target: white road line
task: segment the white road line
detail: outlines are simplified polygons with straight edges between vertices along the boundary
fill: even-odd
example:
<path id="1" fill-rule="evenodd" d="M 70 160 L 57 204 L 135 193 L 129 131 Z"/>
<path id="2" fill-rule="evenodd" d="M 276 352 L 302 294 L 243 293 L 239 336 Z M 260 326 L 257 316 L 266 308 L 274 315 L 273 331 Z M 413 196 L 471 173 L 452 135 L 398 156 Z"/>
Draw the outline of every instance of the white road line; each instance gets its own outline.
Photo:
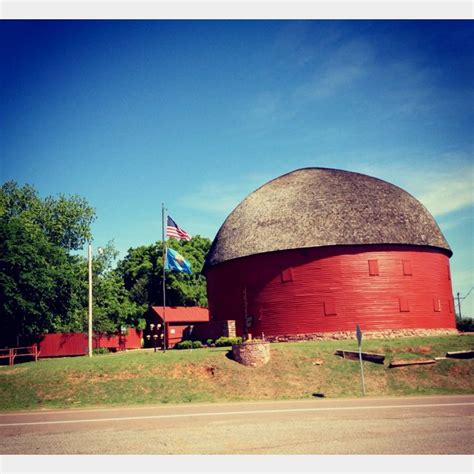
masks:
<path id="1" fill-rule="evenodd" d="M 251 405 L 292 404 L 298 404 L 336 402 L 347 402 L 360 401 L 362 402 L 400 400 L 404 398 L 386 396 L 388 397 L 365 397 L 364 399 L 353 397 L 335 399 L 315 400 L 300 399 L 286 400 L 259 400 L 234 402 L 220 402 L 216 403 L 208 402 L 204 403 L 200 402 L 192 404 L 174 403 L 176 404 L 144 405 L 126 406 L 122 405 L 116 406 L 109 406 L 97 408 L 80 408 L 74 407 L 66 409 L 37 409 L 21 411 L 1 412 L 0 417 L 23 416 L 47 415 L 60 414 L 85 413 L 110 412 L 128 410 L 146 410 L 178 408 L 188 409 L 194 405 L 194 408 L 222 406 Z M 445 396 L 431 395 L 433 396 L 409 396 L 410 401 L 419 400 L 426 400 L 444 398 L 448 398 Z M 472 395 L 456 394 L 448 396 L 450 399 L 457 398 L 461 399 L 472 398 Z"/>
<path id="2" fill-rule="evenodd" d="M 1 423 L 0 427 L 46 425 L 101 422 L 122 421 L 156 419 L 168 419 L 175 418 L 198 417 L 223 416 L 229 415 L 232 416 L 239 415 L 281 413 L 310 412 L 336 411 L 349 410 L 364 410 L 406 408 L 421 408 L 459 406 L 469 406 L 474 405 L 474 402 L 466 402 L 464 403 L 451 403 L 429 404 L 397 405 L 345 407 L 309 408 L 258 410 L 237 411 L 227 412 L 194 413 L 182 414 L 156 415 L 128 417 L 101 418 L 95 419 L 62 420 L 54 421 L 23 422 L 11 423 Z"/>

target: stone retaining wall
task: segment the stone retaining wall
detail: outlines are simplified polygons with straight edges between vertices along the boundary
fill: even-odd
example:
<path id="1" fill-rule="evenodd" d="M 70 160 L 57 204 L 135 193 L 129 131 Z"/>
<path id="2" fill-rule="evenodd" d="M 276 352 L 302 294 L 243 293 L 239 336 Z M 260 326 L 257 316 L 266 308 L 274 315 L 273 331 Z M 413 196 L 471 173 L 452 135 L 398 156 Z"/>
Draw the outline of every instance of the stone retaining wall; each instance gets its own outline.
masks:
<path id="1" fill-rule="evenodd" d="M 364 339 L 383 339 L 403 337 L 424 337 L 435 336 L 456 335 L 461 334 L 455 329 L 401 329 L 397 330 L 362 331 Z M 307 341 L 316 340 L 333 340 L 356 339 L 356 335 L 355 331 L 342 331 L 340 332 L 332 332 L 291 335 L 287 335 L 268 337 L 266 339 L 271 342 Z"/>

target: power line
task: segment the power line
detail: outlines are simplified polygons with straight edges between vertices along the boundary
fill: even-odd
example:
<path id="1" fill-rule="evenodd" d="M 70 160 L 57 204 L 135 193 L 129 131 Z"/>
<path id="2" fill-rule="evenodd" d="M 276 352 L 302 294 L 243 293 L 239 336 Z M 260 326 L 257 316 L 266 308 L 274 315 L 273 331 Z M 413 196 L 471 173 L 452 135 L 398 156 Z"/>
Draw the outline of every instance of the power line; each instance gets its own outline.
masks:
<path id="1" fill-rule="evenodd" d="M 461 301 L 465 300 L 470 294 L 474 287 L 471 287 L 471 288 L 465 296 L 461 297 L 459 292 L 458 292 L 456 297 L 452 297 L 457 299 L 458 307 L 458 315 L 460 319 L 462 317 L 461 308 Z"/>
<path id="2" fill-rule="evenodd" d="M 461 300 L 463 300 L 467 298 L 473 289 L 474 287 L 471 287 L 471 288 L 467 294 L 463 297 L 460 297 Z"/>

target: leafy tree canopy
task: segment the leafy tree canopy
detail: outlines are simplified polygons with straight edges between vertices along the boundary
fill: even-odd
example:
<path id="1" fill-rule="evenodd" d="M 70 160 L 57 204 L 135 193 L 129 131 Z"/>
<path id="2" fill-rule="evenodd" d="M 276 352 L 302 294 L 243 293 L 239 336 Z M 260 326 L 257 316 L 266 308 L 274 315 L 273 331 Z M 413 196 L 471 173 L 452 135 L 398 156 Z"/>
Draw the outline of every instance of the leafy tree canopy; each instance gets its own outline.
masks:
<path id="1" fill-rule="evenodd" d="M 77 196 L 69 197 L 64 196 L 40 198 L 35 189 L 29 185 L 20 186 L 12 180 L 2 185 L 0 192 L 0 315 L 3 330 L 0 336 L 0 344 L 5 345 L 17 345 L 19 341 L 48 332 L 55 331 L 59 327 L 72 325 L 83 304 L 81 292 L 83 283 L 79 279 L 81 264 L 81 257 L 70 255 L 69 251 L 81 248 L 90 235 L 90 226 L 94 216 L 94 211 L 83 198 Z"/>
<path id="2" fill-rule="evenodd" d="M 129 293 L 131 300 L 140 305 L 161 305 L 163 301 L 163 243 L 159 241 L 154 244 L 130 249 L 125 257 L 117 266 L 116 272 L 122 277 L 125 287 Z M 196 235 L 189 241 L 180 241 L 173 239 L 168 240 L 167 245 L 177 251 L 190 262 L 193 275 L 174 271 L 166 271 L 166 293 L 167 305 L 178 306 L 207 306 L 206 282 L 204 277 L 201 273 L 205 258 L 210 248 L 211 243 L 210 239 Z"/>
<path id="3" fill-rule="evenodd" d="M 2 323 L 2 330 L 0 340 L 3 344 L 16 345 L 19 337 L 26 337 L 54 330 L 57 325 L 68 318 L 75 305 L 73 295 L 77 286 L 76 258 L 69 256 L 64 249 L 51 243 L 44 235 L 37 226 L 19 217 L 14 217 L 8 220 L 0 219 L 0 308 Z"/>
<path id="4" fill-rule="evenodd" d="M 11 180 L 2 186 L 0 192 L 0 321 L 4 330 L 0 335 L 0 345 L 18 345 L 18 339 L 24 340 L 49 332 L 70 332 L 87 330 L 88 297 L 88 265 L 85 256 L 71 254 L 71 250 L 79 250 L 91 237 L 90 226 L 95 217 L 94 209 L 80 196 L 39 197 L 35 188 L 29 185 L 20 186 Z M 143 317 L 149 305 L 161 305 L 163 301 L 163 243 L 159 241 L 154 244 L 130 249 L 114 269 L 114 264 L 118 253 L 111 242 L 93 257 L 93 329 L 97 332 L 114 332 L 121 326 L 144 327 Z M 167 305 L 207 306 L 205 279 L 200 273 L 211 244 L 209 239 L 196 235 L 191 241 L 168 240 L 167 245 L 181 253 L 191 263 L 193 275 L 167 270 L 166 277 Z"/>
<path id="5" fill-rule="evenodd" d="M 91 239 L 90 227 L 95 217 L 95 211 L 84 198 L 75 195 L 68 197 L 61 194 L 57 197 L 49 196 L 43 199 L 39 197 L 35 188 L 28 184 L 21 187 L 14 181 L 9 181 L 2 185 L 0 192 L 0 218 L 8 220 L 14 217 L 21 217 L 22 221 L 37 225 L 44 235 L 52 244 L 57 245 L 69 251 L 81 249 L 86 241 Z"/>
<path id="6" fill-rule="evenodd" d="M 143 316 L 147 308 L 147 305 L 140 305 L 131 300 L 120 275 L 112 268 L 118 253 L 111 241 L 106 246 L 96 251 L 92 261 L 93 285 L 93 331 L 100 333 L 113 333 L 123 326 L 128 326 L 140 328 L 144 325 Z M 74 313 L 62 324 L 57 327 L 57 331 L 66 332 L 88 331 L 88 262 L 86 257 L 78 257 L 77 273 L 79 288 L 77 292 L 78 300 Z"/>

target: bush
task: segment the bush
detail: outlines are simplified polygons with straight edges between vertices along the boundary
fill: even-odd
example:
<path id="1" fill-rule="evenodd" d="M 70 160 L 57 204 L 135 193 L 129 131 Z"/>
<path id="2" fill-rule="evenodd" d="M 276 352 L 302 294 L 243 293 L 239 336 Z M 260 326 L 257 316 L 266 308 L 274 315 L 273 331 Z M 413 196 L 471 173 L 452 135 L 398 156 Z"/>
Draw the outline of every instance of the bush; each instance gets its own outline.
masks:
<path id="1" fill-rule="evenodd" d="M 458 330 L 462 332 L 474 332 L 474 319 L 472 318 L 467 317 L 459 318 L 457 316 L 456 321 L 456 325 Z"/>
<path id="2" fill-rule="evenodd" d="M 210 338 L 206 340 L 206 344 L 209 346 L 211 346 L 214 342 L 214 340 Z"/>
<path id="3" fill-rule="evenodd" d="M 185 349 L 200 348 L 204 347 L 201 341 L 194 341 L 186 340 L 176 344 L 174 347 L 176 349 Z"/>
<path id="4" fill-rule="evenodd" d="M 93 354 L 108 354 L 110 349 L 102 347 L 101 348 L 97 348 L 93 349 Z"/>
<path id="5" fill-rule="evenodd" d="M 191 349 L 193 346 L 193 341 L 187 340 L 177 343 L 174 347 L 176 349 Z"/>
<path id="6" fill-rule="evenodd" d="M 232 346 L 232 344 L 239 344 L 243 341 L 241 337 L 219 337 L 221 338 L 217 339 L 215 343 L 216 347 L 219 347 Z"/>

